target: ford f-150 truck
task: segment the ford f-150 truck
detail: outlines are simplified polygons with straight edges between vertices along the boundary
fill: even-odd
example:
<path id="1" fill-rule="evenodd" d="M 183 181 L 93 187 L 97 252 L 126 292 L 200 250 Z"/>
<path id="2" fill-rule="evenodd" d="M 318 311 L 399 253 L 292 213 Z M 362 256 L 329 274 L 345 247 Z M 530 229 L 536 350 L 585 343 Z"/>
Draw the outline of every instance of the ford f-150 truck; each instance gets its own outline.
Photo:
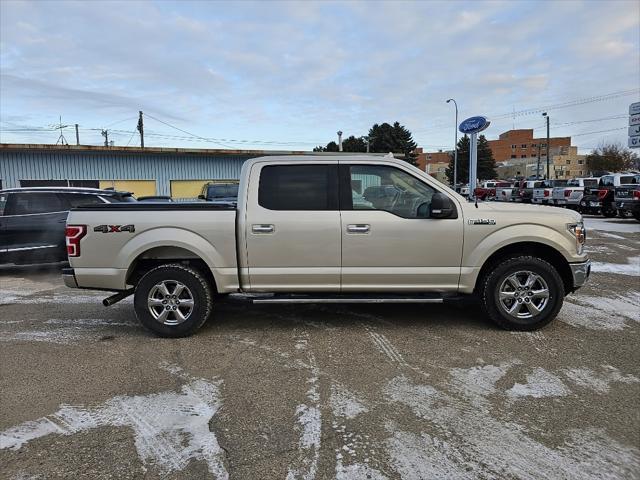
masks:
<path id="1" fill-rule="evenodd" d="M 590 275 L 590 263 L 584 251 L 586 233 L 579 213 L 522 204 L 471 203 L 419 169 L 389 156 L 301 156 L 263 157 L 246 161 L 242 168 L 237 206 L 196 203 L 148 203 L 79 207 L 69 213 L 66 238 L 71 269 L 62 271 L 66 286 L 117 292 L 103 302 L 106 306 L 134 293 L 134 310 L 142 324 L 160 336 L 177 337 L 193 334 L 207 319 L 222 294 L 244 294 L 253 302 L 290 303 L 317 302 L 411 302 L 434 303 L 476 294 L 489 317 L 505 329 L 532 330 L 549 323 L 560 310 L 565 296 L 580 287 Z"/>

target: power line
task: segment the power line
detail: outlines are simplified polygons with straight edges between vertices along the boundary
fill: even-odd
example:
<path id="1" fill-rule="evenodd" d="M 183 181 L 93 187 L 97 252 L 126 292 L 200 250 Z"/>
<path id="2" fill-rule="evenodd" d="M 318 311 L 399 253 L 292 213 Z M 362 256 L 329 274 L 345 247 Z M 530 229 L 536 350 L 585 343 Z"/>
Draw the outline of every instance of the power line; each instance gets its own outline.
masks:
<path id="1" fill-rule="evenodd" d="M 168 126 L 184 133 L 193 137 L 198 138 L 202 140 L 207 140 L 205 138 L 187 131 L 163 121 L 158 119 L 150 114 L 146 113 L 145 115 L 149 118 L 150 118 Z M 229 146 L 219 142 L 212 142 L 227 148 L 231 148 Z"/>
<path id="2" fill-rule="evenodd" d="M 530 108 L 517 111 L 494 115 L 486 115 L 491 121 L 502 120 L 506 120 L 512 117 L 518 117 L 532 115 L 546 111 L 573 107 L 590 103 L 605 101 L 621 97 L 640 93 L 640 88 L 618 91 L 600 95 L 576 99 L 565 102 L 538 107 Z M 427 132 L 451 127 L 448 122 L 435 123 L 431 128 L 423 130 L 417 130 L 412 133 Z"/>

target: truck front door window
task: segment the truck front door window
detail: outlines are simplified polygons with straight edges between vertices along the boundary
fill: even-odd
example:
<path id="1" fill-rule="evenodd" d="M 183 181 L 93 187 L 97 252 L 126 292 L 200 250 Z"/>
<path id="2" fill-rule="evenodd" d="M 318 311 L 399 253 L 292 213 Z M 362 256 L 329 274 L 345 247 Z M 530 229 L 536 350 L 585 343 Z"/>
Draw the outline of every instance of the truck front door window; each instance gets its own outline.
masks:
<path id="1" fill-rule="evenodd" d="M 350 169 L 352 210 L 383 210 L 404 218 L 423 218 L 428 215 L 430 203 L 435 190 L 411 175 L 399 169 L 393 167 L 373 165 L 352 165 Z"/>

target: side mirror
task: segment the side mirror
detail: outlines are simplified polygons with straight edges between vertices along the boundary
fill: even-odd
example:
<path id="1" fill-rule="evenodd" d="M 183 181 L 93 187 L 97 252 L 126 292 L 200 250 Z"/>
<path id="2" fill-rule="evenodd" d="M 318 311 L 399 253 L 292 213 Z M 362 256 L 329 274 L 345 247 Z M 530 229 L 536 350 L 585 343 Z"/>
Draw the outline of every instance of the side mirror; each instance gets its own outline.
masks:
<path id="1" fill-rule="evenodd" d="M 197 198 L 200 200 L 206 200 L 206 197 L 205 196 L 201 194 L 200 196 L 199 194 Z"/>
<path id="2" fill-rule="evenodd" d="M 446 195 L 440 192 L 436 192 L 432 197 L 429 212 L 430 218 L 440 219 L 453 218 L 457 218 L 457 210 L 452 200 Z"/>

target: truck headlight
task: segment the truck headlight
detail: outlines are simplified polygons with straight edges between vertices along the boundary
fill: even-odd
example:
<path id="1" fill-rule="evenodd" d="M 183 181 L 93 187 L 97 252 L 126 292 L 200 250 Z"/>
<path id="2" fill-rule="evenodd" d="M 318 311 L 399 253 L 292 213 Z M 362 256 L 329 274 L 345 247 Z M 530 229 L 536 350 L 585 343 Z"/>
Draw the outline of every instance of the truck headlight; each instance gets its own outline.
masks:
<path id="1" fill-rule="evenodd" d="M 577 223 L 569 224 L 566 226 L 575 238 L 576 242 L 576 250 L 578 255 L 581 255 L 583 253 L 584 247 L 586 240 L 586 230 L 582 221 Z"/>

